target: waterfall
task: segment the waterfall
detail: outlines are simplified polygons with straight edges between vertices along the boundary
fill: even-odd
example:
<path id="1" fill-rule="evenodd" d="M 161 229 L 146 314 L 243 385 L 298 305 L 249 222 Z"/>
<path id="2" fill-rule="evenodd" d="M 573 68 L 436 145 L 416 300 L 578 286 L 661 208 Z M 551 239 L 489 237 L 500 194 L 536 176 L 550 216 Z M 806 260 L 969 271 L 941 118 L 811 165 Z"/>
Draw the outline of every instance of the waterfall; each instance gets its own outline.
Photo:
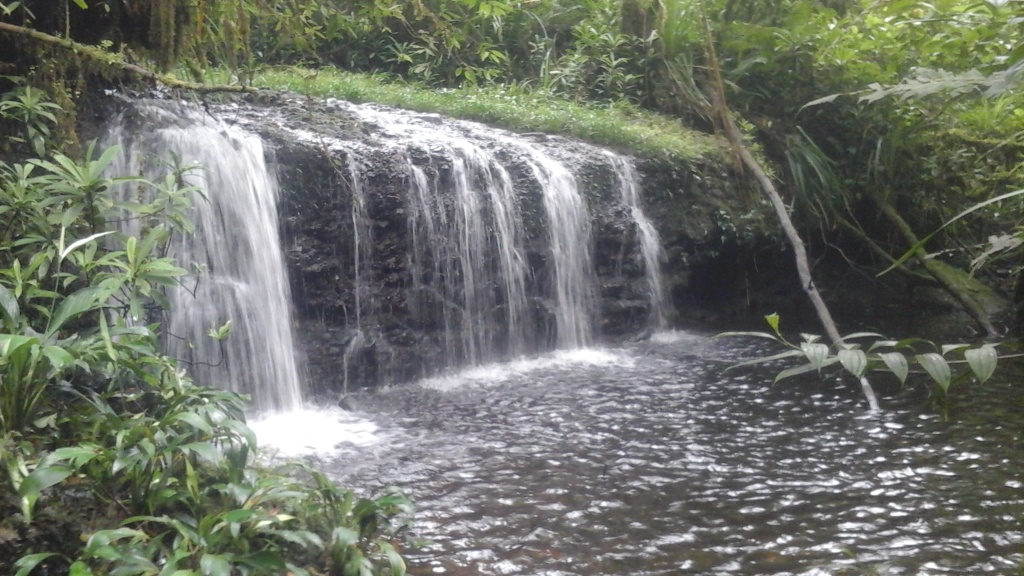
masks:
<path id="1" fill-rule="evenodd" d="M 510 175 L 491 153 L 467 142 L 450 142 L 443 147 L 451 162 L 450 175 L 445 182 L 427 177 L 426 172 L 408 157 L 410 215 L 409 224 L 413 245 L 411 268 L 413 276 L 415 309 L 427 314 L 432 301 L 440 307 L 445 333 L 446 365 L 477 364 L 498 359 L 503 351 L 512 355 L 522 354 L 526 346 L 525 326 L 528 321 L 526 290 L 527 269 L 522 254 L 522 225 Z M 499 337 L 498 326 L 506 326 L 504 335 Z M 446 203 L 454 205 L 452 210 L 446 209 Z M 437 166 L 431 170 L 438 175 Z"/>
<path id="2" fill-rule="evenodd" d="M 565 349 L 590 345 L 596 309 L 591 245 L 590 216 L 573 175 L 564 165 L 537 147 L 504 132 L 468 122 L 453 123 L 461 130 L 455 131 L 432 117 L 337 103 L 366 124 L 381 128 L 394 137 L 386 143 L 405 150 L 409 180 L 409 223 L 413 244 L 410 266 L 413 274 L 414 308 L 445 325 L 445 365 L 475 364 L 536 350 L 538 325 L 528 304 L 527 287 L 529 272 L 524 255 L 525 234 L 519 197 L 513 187 L 512 179 L 494 148 L 514 151 L 527 166 L 540 188 L 547 219 L 551 284 L 551 314 L 554 319 L 556 345 Z M 428 156 L 427 149 L 450 159 L 450 167 L 416 165 L 410 150 Z M 496 326 L 506 326 L 505 333 L 498 335 Z"/>
<path id="3" fill-rule="evenodd" d="M 302 292 L 301 336 L 310 358 L 309 370 L 326 390 L 405 381 L 451 368 L 485 364 L 550 350 L 581 348 L 594 344 L 598 329 L 617 337 L 639 330 L 646 320 L 652 328 L 665 325 L 667 301 L 660 276 L 661 251 L 657 232 L 641 210 L 638 178 L 630 159 L 558 136 L 520 135 L 474 123 L 382 107 L 330 100 L 320 103 L 287 101 L 278 109 L 232 105 L 214 108 L 275 145 L 290 214 L 285 226 L 294 248 L 288 254 Z M 299 107 L 319 109 L 316 121 L 296 120 Z"/>
<path id="4" fill-rule="evenodd" d="M 659 235 L 653 224 L 644 213 L 640 204 L 640 180 L 631 161 L 610 151 L 605 151 L 620 184 L 622 201 L 629 209 L 631 216 L 637 227 L 646 276 L 650 292 L 651 306 L 650 323 L 653 328 L 660 329 L 666 328 L 667 323 L 666 319 L 668 304 L 664 294 L 661 276 L 661 263 L 665 257 Z"/>
<path id="5" fill-rule="evenodd" d="M 591 234 L 590 215 L 578 189 L 576 180 L 566 167 L 529 144 L 519 143 L 520 147 L 528 153 L 531 159 L 530 167 L 542 186 L 544 205 L 549 223 L 549 237 L 554 268 L 555 314 L 557 329 L 557 343 L 559 348 L 576 348 L 589 345 L 592 340 L 592 324 L 596 309 L 594 292 L 595 280 L 591 250 Z"/>
<path id="6" fill-rule="evenodd" d="M 346 159 L 346 166 L 352 197 L 351 221 L 352 225 L 354 246 L 353 255 L 353 283 L 355 326 L 360 331 L 363 327 L 364 304 L 369 305 L 371 312 L 374 300 L 369 285 L 370 264 L 373 258 L 372 241 L 372 232 L 369 225 L 362 175 L 362 169 L 354 155 L 349 154 Z M 364 302 L 364 296 L 369 297 L 369 302 Z"/>
<path id="7" fill-rule="evenodd" d="M 116 175 L 140 174 L 150 179 L 159 178 L 170 157 L 185 165 L 196 163 L 200 168 L 186 173 L 185 182 L 199 189 L 191 216 L 196 228 L 195 235 L 176 239 L 169 254 L 182 267 L 191 271 L 169 295 L 171 306 L 163 326 L 166 354 L 179 359 L 197 382 L 251 395 L 255 409 L 260 412 L 295 409 L 302 407 L 300 378 L 292 336 L 289 287 L 278 230 L 277 207 L 278 188 L 273 172 L 268 168 L 261 139 L 184 108 L 169 110 L 140 104 L 135 109 L 145 116 L 140 122 L 143 130 L 128 130 L 124 119 L 112 129 L 107 143 L 122 146 L 122 158 L 110 171 Z M 207 337 L 206 332 L 229 321 L 233 322 L 230 336 L 222 343 Z M 126 225 L 125 233 L 138 234 L 140 223 L 136 220 Z M 134 188 L 127 184 L 118 192 L 133 201 Z"/>

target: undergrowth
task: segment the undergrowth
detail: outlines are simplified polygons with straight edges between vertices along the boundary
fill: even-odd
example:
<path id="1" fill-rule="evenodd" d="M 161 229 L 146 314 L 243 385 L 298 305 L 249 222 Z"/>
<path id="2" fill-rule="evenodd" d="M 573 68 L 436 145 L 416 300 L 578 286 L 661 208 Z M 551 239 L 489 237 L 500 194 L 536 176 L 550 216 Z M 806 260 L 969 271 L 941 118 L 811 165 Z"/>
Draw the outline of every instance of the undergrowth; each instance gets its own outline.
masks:
<path id="1" fill-rule="evenodd" d="M 193 382 L 175 360 L 159 352 L 160 325 L 142 323 L 168 303 L 162 292 L 186 273 L 167 256 L 171 240 L 194 231 L 188 216 L 195 191 L 182 176 L 194 167 L 171 167 L 164 179 L 112 178 L 106 173 L 120 150 L 89 147 L 83 159 L 64 155 L 51 139 L 58 109 L 40 90 L 23 86 L 0 97 L 0 153 L 21 160 L 0 162 L 0 571 L 17 576 L 40 574 L 151 576 L 313 575 L 325 572 L 337 576 L 403 575 L 406 567 L 394 544 L 412 508 L 403 495 L 391 492 L 372 498 L 358 497 L 309 467 L 268 468 L 253 460 L 257 440 L 245 423 L 246 397 Z M 133 218 L 143 222 L 140 238 L 121 233 L 115 222 Z M 121 184 L 150 201 L 124 201 L 115 192 Z"/>
<path id="2" fill-rule="evenodd" d="M 421 112 L 439 113 L 458 118 L 477 121 L 519 132 L 539 132 L 569 135 L 597 144 L 620 149 L 643 156 L 676 160 L 693 160 L 723 151 L 721 139 L 684 127 L 680 120 L 647 111 L 626 102 L 584 105 L 543 91 L 503 85 L 469 86 L 457 89 L 431 89 L 413 83 L 398 81 L 378 75 L 351 73 L 328 67 L 313 70 L 293 67 L 266 67 L 254 74 L 251 81 L 255 87 L 289 91 L 316 97 L 332 97 L 359 103 L 378 103 Z M 231 80 L 227 73 L 214 71 L 208 80 L 225 84 Z"/>

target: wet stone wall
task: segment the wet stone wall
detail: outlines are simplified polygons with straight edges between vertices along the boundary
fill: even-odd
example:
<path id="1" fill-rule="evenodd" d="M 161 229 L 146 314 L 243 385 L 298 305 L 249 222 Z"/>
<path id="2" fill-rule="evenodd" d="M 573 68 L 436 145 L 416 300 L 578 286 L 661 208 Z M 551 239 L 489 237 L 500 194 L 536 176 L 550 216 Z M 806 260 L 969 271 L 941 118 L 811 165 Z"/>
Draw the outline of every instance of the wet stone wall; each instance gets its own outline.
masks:
<path id="1" fill-rule="evenodd" d="M 622 180 L 604 150 L 560 137 L 513 134 L 471 123 L 445 120 L 438 116 L 355 106 L 342 102 L 314 103 L 277 96 L 272 102 L 220 105 L 212 112 L 262 137 L 271 153 L 281 191 L 282 234 L 295 311 L 294 328 L 314 392 L 326 394 L 415 379 L 455 366 L 488 362 L 565 346 L 561 332 L 575 330 L 584 344 L 638 337 L 653 329 L 651 289 L 635 216 L 621 198 Z M 642 205 L 666 244 L 660 259 L 669 322 L 693 316 L 689 271 L 714 233 L 717 212 L 735 211 L 736 198 L 743 198 L 725 172 L 708 178 L 697 176 L 692 166 L 673 167 L 636 161 Z M 584 223 L 564 240 L 550 228 L 567 225 L 551 214 L 553 203 L 567 210 L 582 209 Z M 564 253 L 590 260 L 585 268 L 566 261 Z M 583 286 L 569 281 L 566 273 L 589 276 Z M 581 246 L 564 246 L 576 237 Z"/>

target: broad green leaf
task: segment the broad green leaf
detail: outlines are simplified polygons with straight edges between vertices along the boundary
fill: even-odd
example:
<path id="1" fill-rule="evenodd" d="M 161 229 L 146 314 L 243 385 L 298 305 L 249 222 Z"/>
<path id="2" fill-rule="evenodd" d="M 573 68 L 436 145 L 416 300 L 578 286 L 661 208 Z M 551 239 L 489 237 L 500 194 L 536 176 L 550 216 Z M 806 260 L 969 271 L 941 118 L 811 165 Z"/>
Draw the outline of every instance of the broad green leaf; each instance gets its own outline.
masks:
<path id="1" fill-rule="evenodd" d="M 86 0 L 73 0 L 76 6 L 83 9 L 87 9 L 88 7 L 85 1 Z"/>
<path id="2" fill-rule="evenodd" d="M 70 462 L 73 467 L 77 468 L 92 460 L 100 454 L 101 450 L 97 445 L 79 445 L 77 446 L 70 446 L 57 449 L 45 457 L 44 462 Z"/>
<path id="3" fill-rule="evenodd" d="M 961 344 L 943 344 L 941 347 L 941 354 L 944 356 L 950 352 L 956 350 L 969 348 L 968 344 L 959 343 Z"/>
<path id="4" fill-rule="evenodd" d="M 104 347 L 110 360 L 116 364 L 120 358 L 114 347 L 106 317 L 106 313 L 102 310 L 99 316 L 99 321 L 101 337 L 104 343 Z"/>
<path id="5" fill-rule="evenodd" d="M 70 476 L 74 472 L 70 467 L 56 465 L 54 466 L 42 466 L 38 467 L 23 480 L 18 488 L 19 495 L 26 497 L 38 496 L 44 490 L 61 482 Z"/>
<path id="6" fill-rule="evenodd" d="M 21 347 L 28 345 L 39 344 L 38 340 L 33 337 L 11 334 L 0 334 L 0 358 L 15 355 Z"/>
<path id="7" fill-rule="evenodd" d="M 97 531 L 90 536 L 86 544 L 86 553 L 93 554 L 99 549 L 125 539 L 130 539 L 142 541 L 146 540 L 146 534 L 142 531 L 125 527 L 120 528 Z M 137 519 L 145 519 L 145 517 L 138 517 Z M 131 521 L 133 519 L 127 519 L 125 522 Z"/>
<path id="8" fill-rule="evenodd" d="M 401 556 L 390 543 L 379 539 L 375 541 L 375 542 L 385 554 L 388 559 L 392 576 L 405 576 L 407 569 L 406 564 Z"/>
<path id="9" fill-rule="evenodd" d="M 77 203 L 68 208 L 61 216 L 60 223 L 63 229 L 70 228 L 75 222 L 84 210 L 85 204 Z"/>
<path id="10" fill-rule="evenodd" d="M 864 351 L 859 349 L 843 349 L 838 352 L 838 357 L 839 361 L 844 368 L 853 375 L 859 378 L 863 376 L 867 366 L 867 357 Z"/>
<path id="11" fill-rule="evenodd" d="M 780 321 L 780 317 L 777 313 L 773 313 L 765 316 L 765 320 L 775 333 L 778 334 L 779 330 Z"/>
<path id="12" fill-rule="evenodd" d="M 9 289 L 0 284 L 0 312 L 2 312 L 7 323 L 11 330 L 15 330 L 17 326 L 20 310 L 17 299 Z"/>
<path id="13" fill-rule="evenodd" d="M 304 530 L 278 529 L 266 531 L 285 541 L 307 548 L 311 547 L 319 549 L 323 549 L 323 543 L 319 536 L 312 532 Z M 279 522 L 283 519 L 283 515 L 278 515 Z"/>
<path id="14" fill-rule="evenodd" d="M 105 149 L 101 156 L 95 161 L 90 163 L 90 168 L 93 172 L 93 176 L 97 177 L 101 176 L 108 166 L 114 161 L 121 150 L 121 148 L 118 144 Z M 84 0 L 75 0 L 78 4 L 84 8 Z M 95 144 L 94 140 L 91 144 Z"/>
<path id="15" fill-rule="evenodd" d="M 829 356 L 829 348 L 825 343 L 809 342 L 802 342 L 800 347 L 810 364 L 817 369 L 824 367 Z"/>
<path id="16" fill-rule="evenodd" d="M 192 412 L 182 412 L 174 415 L 173 420 L 185 423 L 208 434 L 212 433 L 212 428 L 210 424 L 198 415 Z"/>
<path id="17" fill-rule="evenodd" d="M 229 419 L 219 423 L 222 428 L 226 428 L 234 433 L 239 437 L 245 440 L 246 444 L 251 448 L 254 448 L 257 444 L 256 434 L 242 421 L 233 419 Z"/>
<path id="18" fill-rule="evenodd" d="M 873 351 L 879 348 L 892 348 L 898 346 L 898 342 L 893 340 L 879 340 L 874 342 L 869 346 L 868 351 Z"/>
<path id="19" fill-rule="evenodd" d="M 72 563 L 68 570 L 68 576 L 92 576 L 93 574 L 92 570 L 88 566 L 88 565 L 81 561 L 76 561 Z"/>
<path id="20" fill-rule="evenodd" d="M 47 559 L 57 555 L 54 553 L 37 553 L 23 556 L 14 563 L 14 567 L 18 569 L 13 576 L 27 576 L 41 563 Z"/>
<path id="21" fill-rule="evenodd" d="M 76 241 L 62 250 L 59 255 L 59 259 L 62 260 L 69 254 L 79 247 L 100 238 L 115 233 L 112 231 L 108 231 L 106 232 L 98 233 Z"/>
<path id="22" fill-rule="evenodd" d="M 231 523 L 241 523 L 250 520 L 253 516 L 257 514 L 257 511 L 250 509 L 234 509 L 221 514 L 221 518 L 225 521 Z"/>
<path id="23" fill-rule="evenodd" d="M 909 364 L 906 358 L 902 353 L 896 352 L 889 352 L 885 353 L 880 353 L 879 356 L 890 371 L 899 379 L 901 383 L 905 383 L 909 373 Z"/>
<path id="24" fill-rule="evenodd" d="M 138 265 L 138 260 L 137 245 L 138 241 L 136 237 L 132 236 L 127 238 L 125 246 L 125 254 L 130 268 L 135 269 Z"/>
<path id="25" fill-rule="evenodd" d="M 751 337 L 769 339 L 777 342 L 780 340 L 775 335 L 763 332 L 724 332 L 716 335 L 715 338 L 730 337 Z"/>
<path id="26" fill-rule="evenodd" d="M 27 269 L 26 268 L 26 273 L 31 273 L 31 271 L 35 271 L 37 280 L 41 281 L 45 279 L 50 270 L 50 264 L 55 253 L 53 249 L 43 251 L 39 252 L 33 256 Z"/>
<path id="27" fill-rule="evenodd" d="M 200 569 L 205 576 L 231 576 L 231 566 L 227 559 L 223 555 L 209 554 L 204 554 L 200 560 Z"/>
<path id="28" fill-rule="evenodd" d="M 229 319 L 225 324 L 219 327 L 215 327 L 210 329 L 207 334 L 209 337 L 215 340 L 222 341 L 226 340 L 231 331 L 232 321 Z"/>
<path id="29" fill-rule="evenodd" d="M 773 381 L 776 383 L 784 379 L 806 373 L 817 371 L 824 367 L 838 362 L 838 359 L 833 357 L 827 361 L 820 367 L 810 364 L 806 364 L 784 370 L 778 373 Z"/>
<path id="30" fill-rule="evenodd" d="M 259 569 L 265 573 L 270 573 L 283 574 L 286 569 L 286 565 L 279 553 L 266 550 L 247 555 L 238 559 L 239 562 Z"/>
<path id="31" fill-rule="evenodd" d="M 50 320 L 46 334 L 48 338 L 54 334 L 68 321 L 73 319 L 90 310 L 94 309 L 97 303 L 97 292 L 95 287 L 88 287 L 75 292 L 63 300 L 54 313 Z"/>
<path id="32" fill-rule="evenodd" d="M 986 344 L 981 347 L 966 350 L 964 353 L 965 358 L 976 378 L 982 383 L 986 382 L 993 374 L 995 371 L 998 359 L 998 355 L 993 344 Z"/>
<path id="33" fill-rule="evenodd" d="M 213 444 L 206 442 L 193 442 L 181 446 L 182 449 L 191 451 L 197 454 L 209 463 L 214 464 L 218 463 L 222 458 L 222 454 Z"/>
<path id="34" fill-rule="evenodd" d="M 5 15 L 9 15 L 13 13 L 17 9 L 21 3 L 16 1 L 17 2 L 12 2 L 4 4 L 5 3 L 0 3 L 0 9 Z"/>
<path id="35" fill-rule="evenodd" d="M 49 361 L 54 371 L 60 371 L 74 363 L 75 360 L 73 356 L 64 349 L 57 346 L 47 346 L 42 349 L 42 353 Z"/>
<path id="36" fill-rule="evenodd" d="M 884 336 L 878 333 L 872 332 L 857 332 L 847 335 L 843 336 L 840 340 L 840 342 L 845 342 L 849 340 L 864 338 L 881 338 Z"/>
<path id="37" fill-rule="evenodd" d="M 359 536 L 355 530 L 344 526 L 336 526 L 331 535 L 332 545 L 337 546 L 348 546 L 353 545 L 358 542 Z"/>
<path id="38" fill-rule="evenodd" d="M 934 353 L 927 353 L 914 356 L 917 361 L 931 377 L 944 391 L 948 389 L 951 383 L 952 378 L 951 371 L 949 364 L 940 354 Z"/>

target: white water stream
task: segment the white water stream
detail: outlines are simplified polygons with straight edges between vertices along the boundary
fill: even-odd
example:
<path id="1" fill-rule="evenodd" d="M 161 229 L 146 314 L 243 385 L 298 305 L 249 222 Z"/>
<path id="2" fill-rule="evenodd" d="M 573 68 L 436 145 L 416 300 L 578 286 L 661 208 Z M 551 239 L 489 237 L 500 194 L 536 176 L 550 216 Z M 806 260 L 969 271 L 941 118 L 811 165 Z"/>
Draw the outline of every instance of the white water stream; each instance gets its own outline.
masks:
<path id="1" fill-rule="evenodd" d="M 409 225 L 414 246 L 410 261 L 414 284 L 413 307 L 422 314 L 427 314 L 433 302 L 441 301 L 440 315 L 446 328 L 445 365 L 474 364 L 495 360 L 500 350 L 516 355 L 523 353 L 526 346 L 524 327 L 528 324 L 526 285 L 527 271 L 523 256 L 522 241 L 524 234 L 511 178 L 506 170 L 490 152 L 467 142 L 450 141 L 435 144 L 452 162 L 450 180 L 443 182 L 429 178 L 424 169 L 407 157 L 410 182 L 408 198 L 410 210 Z M 431 166 L 431 173 L 438 175 L 436 167 Z M 455 205 L 454 210 L 447 210 L 446 205 Z"/>
<path id="2" fill-rule="evenodd" d="M 637 226 L 651 299 L 651 307 L 650 322 L 653 328 L 663 330 L 667 328 L 667 315 L 670 305 L 665 295 L 661 275 L 661 263 L 665 258 L 665 253 L 658 233 L 652 222 L 643 212 L 640 200 L 640 180 L 632 163 L 628 159 L 609 151 L 605 151 L 620 182 L 622 200 L 629 209 L 632 217 Z"/>
<path id="3" fill-rule="evenodd" d="M 137 111 L 145 116 L 146 133 L 126 130 L 123 120 L 111 130 L 106 143 L 121 146 L 123 155 L 109 170 L 116 175 L 142 175 L 154 181 L 162 181 L 171 157 L 183 165 L 196 164 L 201 167 L 185 174 L 185 183 L 198 189 L 191 216 L 197 230 L 192 237 L 176 237 L 169 256 L 191 273 L 168 295 L 172 305 L 163 327 L 165 349 L 170 356 L 178 358 L 197 382 L 251 395 L 256 412 L 302 408 L 301 382 L 291 330 L 289 288 L 278 231 L 277 205 L 278 189 L 272 170 L 267 166 L 262 142 L 256 137 L 183 107 L 173 109 L 138 104 Z M 206 336 L 208 331 L 231 321 L 231 335 L 222 342 Z M 137 218 L 124 223 L 125 232 L 139 236 L 145 223 Z M 136 185 L 123 185 L 119 192 L 124 199 L 138 201 Z"/>

